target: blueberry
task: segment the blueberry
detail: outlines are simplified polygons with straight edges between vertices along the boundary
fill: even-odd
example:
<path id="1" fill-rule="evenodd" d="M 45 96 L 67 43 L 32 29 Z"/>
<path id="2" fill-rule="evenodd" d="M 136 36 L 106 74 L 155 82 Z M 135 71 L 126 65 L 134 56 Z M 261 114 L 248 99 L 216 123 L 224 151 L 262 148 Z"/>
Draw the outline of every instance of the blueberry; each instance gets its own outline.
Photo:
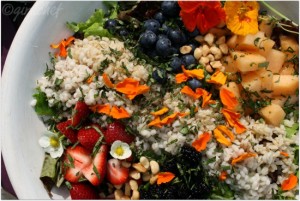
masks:
<path id="1" fill-rule="evenodd" d="M 153 47 L 156 44 L 157 38 L 156 34 L 151 31 L 148 30 L 146 31 L 142 34 L 141 35 L 139 41 L 140 45 L 144 48 L 148 49 Z"/>
<path id="2" fill-rule="evenodd" d="M 182 40 L 184 40 L 182 31 L 178 29 L 171 29 L 168 33 L 168 37 L 171 41 L 174 46 L 177 47 L 181 46 L 182 45 L 184 41 Z"/>
<path id="3" fill-rule="evenodd" d="M 193 38 L 199 35 L 200 33 L 197 27 L 196 27 L 193 32 L 189 32 L 189 36 Z"/>
<path id="4" fill-rule="evenodd" d="M 184 64 L 185 68 L 187 68 L 191 65 L 195 65 L 196 64 L 196 60 L 193 55 L 189 54 L 185 55 L 183 55 L 182 58 L 183 66 Z"/>
<path id="5" fill-rule="evenodd" d="M 161 24 L 163 24 L 165 21 L 165 16 L 161 13 L 163 12 L 157 12 L 154 16 L 153 18 L 159 22 Z"/>
<path id="6" fill-rule="evenodd" d="M 178 53 L 180 52 L 178 47 L 171 47 L 171 53 L 172 55 L 176 54 L 180 54 Z"/>
<path id="7" fill-rule="evenodd" d="M 145 30 L 149 30 L 155 33 L 158 33 L 160 27 L 160 23 L 156 20 L 154 19 L 150 19 L 145 21 L 143 26 Z"/>
<path id="8" fill-rule="evenodd" d="M 129 33 L 127 29 L 123 28 L 122 27 L 119 31 L 119 35 L 122 36 L 127 36 Z"/>
<path id="9" fill-rule="evenodd" d="M 171 30 L 170 27 L 165 24 L 164 23 L 161 27 L 161 32 L 164 34 L 169 34 L 167 33 Z"/>
<path id="10" fill-rule="evenodd" d="M 172 72 L 177 73 L 181 72 L 181 65 L 183 64 L 181 58 L 177 57 L 174 57 L 171 59 L 170 66 L 172 68 Z"/>
<path id="11" fill-rule="evenodd" d="M 113 19 L 108 19 L 104 24 L 104 28 L 109 30 L 110 31 L 114 31 L 115 30 L 117 25 L 119 24 L 117 20 Z"/>
<path id="12" fill-rule="evenodd" d="M 162 38 L 158 40 L 156 44 L 156 50 L 158 54 L 159 55 L 163 57 L 166 57 L 170 55 L 171 53 L 171 41 L 167 38 Z"/>
<path id="13" fill-rule="evenodd" d="M 154 70 L 152 74 L 153 79 L 157 82 L 161 84 L 165 84 L 167 81 L 167 73 L 165 69 L 160 68 L 155 70 Z"/>
<path id="14" fill-rule="evenodd" d="M 158 37 L 158 40 L 163 38 L 167 38 L 168 39 L 167 35 L 163 34 L 160 34 L 156 37 Z"/>
<path id="15" fill-rule="evenodd" d="M 179 14 L 180 9 L 178 4 L 177 1 L 165 1 L 161 3 L 161 8 L 163 15 L 164 15 L 168 17 L 177 17 Z"/>
<path id="16" fill-rule="evenodd" d="M 195 78 L 191 78 L 193 79 L 188 80 L 188 85 L 189 85 L 191 89 L 196 90 L 196 88 L 200 88 L 203 87 L 203 83 L 199 80 Z"/>

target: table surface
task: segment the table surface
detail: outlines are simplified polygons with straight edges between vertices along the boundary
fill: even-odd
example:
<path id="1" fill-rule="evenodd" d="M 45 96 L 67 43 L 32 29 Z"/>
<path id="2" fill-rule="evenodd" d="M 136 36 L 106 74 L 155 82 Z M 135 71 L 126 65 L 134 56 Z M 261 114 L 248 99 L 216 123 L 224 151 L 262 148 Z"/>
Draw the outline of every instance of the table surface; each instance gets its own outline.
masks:
<path id="1" fill-rule="evenodd" d="M 1 39 L 1 76 L 5 62 L 10 46 L 17 31 L 23 20 L 30 9 L 34 3 L 34 1 L 4 1 L 6 2 L 1 1 Z M 1 199 L 16 199 L 17 197 L 15 192 L 10 182 L 5 166 L 2 155 L 1 153 L 1 188 L 2 186 L 1 193 Z"/>

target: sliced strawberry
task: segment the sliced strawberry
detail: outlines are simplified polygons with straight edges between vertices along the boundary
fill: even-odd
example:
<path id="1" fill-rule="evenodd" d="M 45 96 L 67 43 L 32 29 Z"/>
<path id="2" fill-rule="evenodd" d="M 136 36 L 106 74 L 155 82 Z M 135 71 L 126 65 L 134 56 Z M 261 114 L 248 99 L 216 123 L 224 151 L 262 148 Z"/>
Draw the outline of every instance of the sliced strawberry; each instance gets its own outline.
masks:
<path id="1" fill-rule="evenodd" d="M 59 131 L 69 139 L 72 143 L 76 143 L 77 141 L 77 133 L 74 129 L 70 128 L 72 122 L 70 121 L 72 120 L 68 120 L 57 124 L 56 127 Z"/>
<path id="2" fill-rule="evenodd" d="M 117 159 L 110 159 L 109 161 L 108 159 L 107 170 L 107 178 L 110 183 L 114 185 L 119 185 L 123 184 L 127 181 L 129 174 L 129 169 L 122 166 L 119 160 Z"/>
<path id="3" fill-rule="evenodd" d="M 65 152 L 65 156 L 64 165 L 66 169 L 65 170 L 64 178 L 68 181 L 73 182 L 78 182 L 79 179 L 82 175 L 82 169 L 86 167 L 92 163 L 92 159 L 90 155 L 90 152 L 78 145 L 77 146 L 73 148 L 71 147 L 67 148 Z"/>
<path id="4" fill-rule="evenodd" d="M 92 124 L 90 125 L 80 129 L 78 132 L 78 140 L 82 146 L 89 150 L 90 151 L 92 151 L 95 145 L 104 132 L 104 130 L 97 124 Z"/>
<path id="5" fill-rule="evenodd" d="M 72 126 L 76 127 L 78 125 L 86 119 L 90 112 L 89 108 L 84 101 L 78 101 L 75 106 L 74 110 L 73 111 L 72 122 Z"/>
<path id="6" fill-rule="evenodd" d="M 99 185 L 103 180 L 105 176 L 106 172 L 107 161 L 108 149 L 107 145 L 102 145 L 99 150 L 97 154 L 96 154 L 92 163 L 83 169 L 82 170 L 83 175 L 95 186 Z"/>
<path id="7" fill-rule="evenodd" d="M 104 134 L 106 143 L 110 145 L 115 141 L 118 140 L 125 142 L 129 144 L 134 141 L 134 136 L 133 136 L 129 134 L 125 131 L 125 126 L 119 122 L 114 122 L 109 124 L 108 124 L 107 128 Z"/>
<path id="8" fill-rule="evenodd" d="M 99 196 L 96 190 L 93 186 L 86 182 L 82 182 L 78 183 L 75 183 L 71 184 L 72 186 L 71 190 L 70 188 L 70 193 L 71 199 L 76 200 L 82 200 L 95 199 L 99 199 Z"/>

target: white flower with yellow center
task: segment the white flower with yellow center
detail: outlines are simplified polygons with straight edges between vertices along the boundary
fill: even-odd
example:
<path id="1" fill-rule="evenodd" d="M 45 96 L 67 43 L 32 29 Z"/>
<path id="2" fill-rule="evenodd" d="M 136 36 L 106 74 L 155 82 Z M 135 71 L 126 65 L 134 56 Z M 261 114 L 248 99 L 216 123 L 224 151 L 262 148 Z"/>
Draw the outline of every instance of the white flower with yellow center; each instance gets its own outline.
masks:
<path id="1" fill-rule="evenodd" d="M 52 132 L 48 131 L 39 139 L 39 145 L 44 149 L 46 153 L 49 153 L 52 158 L 57 158 L 61 156 L 63 154 L 64 150 L 62 145 L 61 140 L 58 135 Z"/>
<path id="2" fill-rule="evenodd" d="M 132 152 L 128 144 L 118 140 L 114 142 L 111 146 L 110 155 L 115 158 L 118 159 L 122 160 L 123 159 L 129 158 L 131 156 Z"/>

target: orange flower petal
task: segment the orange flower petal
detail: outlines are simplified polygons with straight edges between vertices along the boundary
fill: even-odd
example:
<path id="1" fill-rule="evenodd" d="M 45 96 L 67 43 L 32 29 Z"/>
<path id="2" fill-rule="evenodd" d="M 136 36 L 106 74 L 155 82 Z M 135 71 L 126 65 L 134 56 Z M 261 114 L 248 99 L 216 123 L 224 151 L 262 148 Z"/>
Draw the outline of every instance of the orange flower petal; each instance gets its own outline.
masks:
<path id="1" fill-rule="evenodd" d="M 153 120 L 149 123 L 148 124 L 149 128 L 151 126 L 154 126 L 160 128 L 162 127 L 160 117 L 155 117 L 154 120 Z"/>
<path id="2" fill-rule="evenodd" d="M 219 180 L 222 181 L 226 180 L 227 178 L 227 172 L 226 171 L 222 171 L 220 175 L 219 176 Z"/>
<path id="3" fill-rule="evenodd" d="M 204 133 L 197 138 L 192 144 L 192 145 L 198 152 L 202 152 L 201 151 L 206 149 L 207 143 L 209 142 L 210 138 L 210 134 L 207 132 Z"/>
<path id="4" fill-rule="evenodd" d="M 62 57 L 66 57 L 67 55 L 66 47 L 74 40 L 75 40 L 75 37 L 72 36 L 70 37 L 66 40 L 65 39 L 60 42 L 60 43 L 55 45 L 53 44 L 50 45 L 50 47 L 55 49 L 59 48 L 60 50 L 59 55 Z"/>
<path id="5" fill-rule="evenodd" d="M 196 69 L 190 70 L 186 70 L 184 66 L 182 64 L 182 69 L 184 74 L 189 77 L 194 78 L 196 78 L 200 80 L 204 78 L 204 73 L 203 69 Z"/>
<path id="6" fill-rule="evenodd" d="M 225 126 L 221 125 L 220 125 L 216 127 L 213 131 L 215 137 L 218 142 L 227 146 L 231 146 L 232 145 L 232 141 L 234 141 L 234 136 L 232 132 Z M 224 134 L 230 138 L 228 140 L 224 135 Z"/>
<path id="7" fill-rule="evenodd" d="M 178 115 L 178 113 L 174 113 L 166 117 L 161 120 L 161 124 L 164 125 L 172 123 L 177 117 Z"/>
<path id="8" fill-rule="evenodd" d="M 181 93 L 185 94 L 189 96 L 195 100 L 196 100 L 201 97 L 201 94 L 195 93 L 190 87 L 186 86 L 185 86 L 181 89 Z"/>
<path id="9" fill-rule="evenodd" d="M 180 74 L 176 74 L 175 79 L 176 83 L 179 84 L 183 82 L 187 81 L 188 77 L 189 76 L 187 76 L 183 73 L 178 73 Z"/>
<path id="10" fill-rule="evenodd" d="M 93 112 L 102 113 L 108 115 L 110 115 L 110 112 L 111 108 L 110 104 L 103 104 L 105 105 L 101 104 L 96 104 L 96 105 L 89 107 Z"/>
<path id="11" fill-rule="evenodd" d="M 246 127 L 240 123 L 239 118 L 240 118 L 240 114 L 238 113 L 236 113 L 227 109 L 222 109 L 221 111 L 223 114 L 226 120 L 229 124 L 231 126 L 235 128 L 237 133 L 240 134 L 246 131 Z"/>
<path id="12" fill-rule="evenodd" d="M 237 163 L 247 159 L 251 157 L 253 157 L 257 155 L 254 153 L 245 153 L 243 154 L 238 157 L 233 159 L 231 163 L 233 165 L 235 165 Z"/>
<path id="13" fill-rule="evenodd" d="M 226 75 L 219 70 L 217 71 L 211 76 L 210 80 L 208 80 L 205 82 L 216 84 L 222 85 L 226 83 L 227 77 Z"/>
<path id="14" fill-rule="evenodd" d="M 212 94 L 208 92 L 205 89 L 199 88 L 196 89 L 196 94 L 200 95 L 201 97 L 202 95 L 202 103 L 201 107 L 203 108 L 207 106 L 209 104 L 214 104 L 215 102 L 216 101 L 212 100 L 211 99 Z"/>
<path id="15" fill-rule="evenodd" d="M 175 178 L 175 175 L 173 173 L 169 172 L 161 172 L 157 174 L 157 185 L 159 185 L 163 183 L 167 183 L 171 181 Z"/>
<path id="16" fill-rule="evenodd" d="M 139 85 L 139 81 L 136 80 L 132 78 L 128 78 L 124 79 L 121 83 L 120 81 L 116 86 L 116 89 L 117 91 L 127 95 L 132 95 L 137 93 L 137 89 Z"/>
<path id="17" fill-rule="evenodd" d="M 221 101 L 226 108 L 230 110 L 234 110 L 238 104 L 238 101 L 236 97 L 232 92 L 225 88 L 222 88 L 220 91 L 220 97 Z"/>
<path id="18" fill-rule="evenodd" d="M 155 112 L 151 112 L 150 114 L 155 116 L 159 116 L 164 114 L 170 110 L 166 107 L 163 107 L 163 108 Z"/>
<path id="19" fill-rule="evenodd" d="M 96 73 L 94 72 L 86 81 L 87 85 L 88 84 L 92 83 L 95 77 L 96 77 Z"/>
<path id="20" fill-rule="evenodd" d="M 287 179 L 283 181 L 281 186 L 282 190 L 286 191 L 291 190 L 297 186 L 298 180 L 297 176 L 296 176 L 293 174 L 291 174 Z"/>
<path id="21" fill-rule="evenodd" d="M 281 155 L 287 157 L 289 157 L 289 154 L 286 152 L 281 151 L 280 154 Z"/>
<path id="22" fill-rule="evenodd" d="M 106 73 L 103 73 L 102 76 L 104 84 L 109 88 L 114 88 L 114 85 L 111 81 Z"/>
<path id="23" fill-rule="evenodd" d="M 118 119 L 129 118 L 130 116 L 130 115 L 126 110 L 126 109 L 122 107 L 118 108 L 117 106 L 113 106 L 110 112 L 110 116 L 114 118 L 114 119 Z"/>

